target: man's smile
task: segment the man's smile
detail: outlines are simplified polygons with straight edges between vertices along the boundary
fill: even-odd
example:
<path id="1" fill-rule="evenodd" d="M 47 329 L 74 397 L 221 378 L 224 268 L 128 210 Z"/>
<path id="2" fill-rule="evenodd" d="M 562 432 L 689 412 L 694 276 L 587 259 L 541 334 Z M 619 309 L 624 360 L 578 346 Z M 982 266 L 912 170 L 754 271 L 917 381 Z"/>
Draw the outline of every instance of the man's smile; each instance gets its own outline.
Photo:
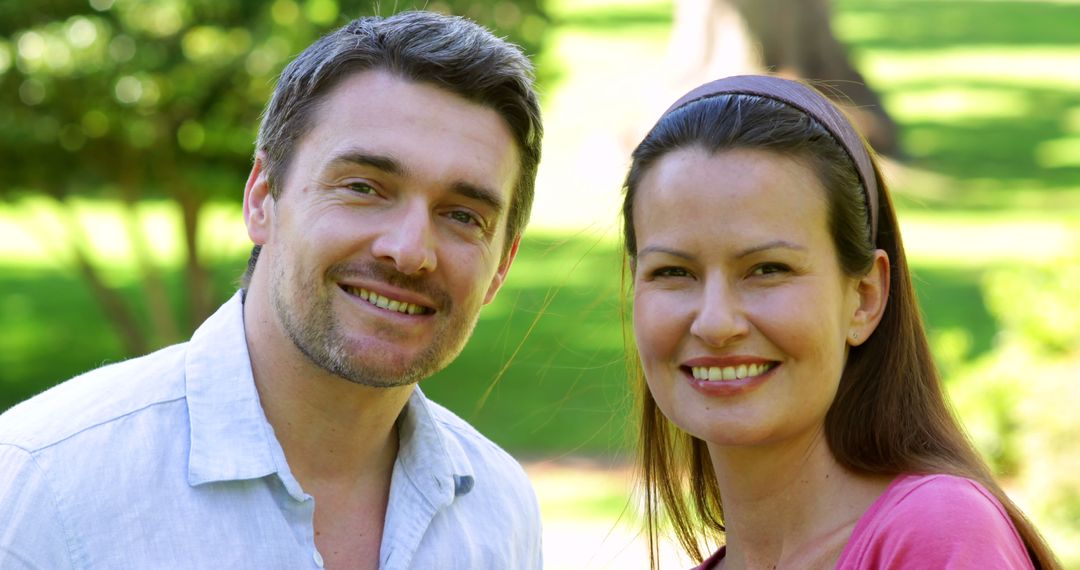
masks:
<path id="1" fill-rule="evenodd" d="M 359 298 L 377 307 L 388 310 L 410 315 L 427 314 L 433 314 L 435 311 L 433 309 L 415 304 L 381 295 L 367 289 L 341 284 L 340 286 L 346 293 Z"/>

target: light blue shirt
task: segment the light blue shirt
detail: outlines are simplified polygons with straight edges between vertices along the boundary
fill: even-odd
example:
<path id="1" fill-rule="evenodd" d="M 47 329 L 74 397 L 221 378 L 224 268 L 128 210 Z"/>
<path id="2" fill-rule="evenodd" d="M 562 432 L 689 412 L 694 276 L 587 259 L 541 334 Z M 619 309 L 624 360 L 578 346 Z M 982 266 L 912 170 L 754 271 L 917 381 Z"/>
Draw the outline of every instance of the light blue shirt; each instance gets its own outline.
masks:
<path id="1" fill-rule="evenodd" d="M 314 501 L 292 475 L 282 449 L 262 411 L 254 384 L 244 333 L 239 292 L 197 330 L 190 342 L 83 374 L 15 407 L 0 416 L 0 568 L 73 569 L 181 568 L 276 569 L 321 568 L 323 559 L 314 544 Z M 417 388 L 399 420 L 399 452 L 395 463 L 379 558 L 381 568 L 528 569 L 541 568 L 541 531 L 538 504 L 524 471 L 516 461 L 452 413 L 430 401 Z"/>

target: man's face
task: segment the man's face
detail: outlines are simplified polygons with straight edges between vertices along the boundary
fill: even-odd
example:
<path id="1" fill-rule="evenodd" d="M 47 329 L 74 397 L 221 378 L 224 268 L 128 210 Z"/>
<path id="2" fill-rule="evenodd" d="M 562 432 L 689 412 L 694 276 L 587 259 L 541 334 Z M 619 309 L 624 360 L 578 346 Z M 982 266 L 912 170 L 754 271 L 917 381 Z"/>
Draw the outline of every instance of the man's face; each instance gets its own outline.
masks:
<path id="1" fill-rule="evenodd" d="M 519 169 L 519 152 L 507 126 L 497 112 L 434 86 L 405 80 L 383 71 L 366 71 L 346 78 L 328 94 L 315 112 L 313 129 L 298 143 L 276 201 L 260 184 L 250 185 L 245 206 L 251 239 L 263 245 L 255 278 L 269 296 L 280 329 L 309 361 L 334 374 L 363 385 L 386 387 L 414 383 L 442 369 L 460 353 L 476 322 L 480 307 L 493 299 L 505 276 L 516 249 L 503 259 L 506 217 Z"/>

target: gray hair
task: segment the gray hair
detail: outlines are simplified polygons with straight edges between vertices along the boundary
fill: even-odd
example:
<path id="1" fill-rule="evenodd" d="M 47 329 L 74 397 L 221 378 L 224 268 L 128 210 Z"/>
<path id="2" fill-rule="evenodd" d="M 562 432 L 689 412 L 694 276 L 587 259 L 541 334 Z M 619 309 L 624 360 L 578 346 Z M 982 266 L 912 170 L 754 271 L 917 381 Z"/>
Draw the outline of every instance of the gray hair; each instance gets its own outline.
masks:
<path id="1" fill-rule="evenodd" d="M 262 117 L 256 144 L 257 150 L 265 154 L 265 167 L 271 195 L 278 198 L 297 142 L 310 131 L 317 106 L 338 83 L 352 74 L 375 69 L 387 71 L 409 80 L 431 84 L 496 111 L 506 122 L 520 151 L 519 177 L 510 203 L 506 225 L 507 237 L 503 255 L 509 251 L 514 237 L 521 234 L 530 214 L 541 150 L 542 128 L 538 98 L 533 87 L 533 66 L 520 48 L 495 36 L 485 28 L 464 18 L 419 11 L 407 11 L 388 17 L 361 17 L 322 37 L 302 52 L 283 70 Z M 261 247 L 255 245 L 240 285 L 248 287 Z"/>

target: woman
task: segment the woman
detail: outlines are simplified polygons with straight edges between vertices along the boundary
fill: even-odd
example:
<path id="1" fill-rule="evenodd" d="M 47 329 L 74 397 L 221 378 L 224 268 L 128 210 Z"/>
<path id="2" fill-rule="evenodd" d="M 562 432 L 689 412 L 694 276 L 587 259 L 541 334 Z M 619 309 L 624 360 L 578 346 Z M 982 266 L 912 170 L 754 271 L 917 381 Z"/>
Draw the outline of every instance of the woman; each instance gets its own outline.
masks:
<path id="1" fill-rule="evenodd" d="M 667 111 L 634 152 L 623 207 L 625 243 L 633 280 L 635 334 L 642 371 L 641 463 L 652 564 L 656 568 L 660 524 L 665 514 L 684 550 L 699 561 L 706 544 L 725 544 L 698 568 L 1055 568 L 1057 561 L 1037 532 L 996 483 L 949 410 L 926 341 L 903 252 L 894 211 L 870 150 L 844 116 L 816 90 L 796 82 L 761 75 L 721 79 L 692 90 Z"/>

